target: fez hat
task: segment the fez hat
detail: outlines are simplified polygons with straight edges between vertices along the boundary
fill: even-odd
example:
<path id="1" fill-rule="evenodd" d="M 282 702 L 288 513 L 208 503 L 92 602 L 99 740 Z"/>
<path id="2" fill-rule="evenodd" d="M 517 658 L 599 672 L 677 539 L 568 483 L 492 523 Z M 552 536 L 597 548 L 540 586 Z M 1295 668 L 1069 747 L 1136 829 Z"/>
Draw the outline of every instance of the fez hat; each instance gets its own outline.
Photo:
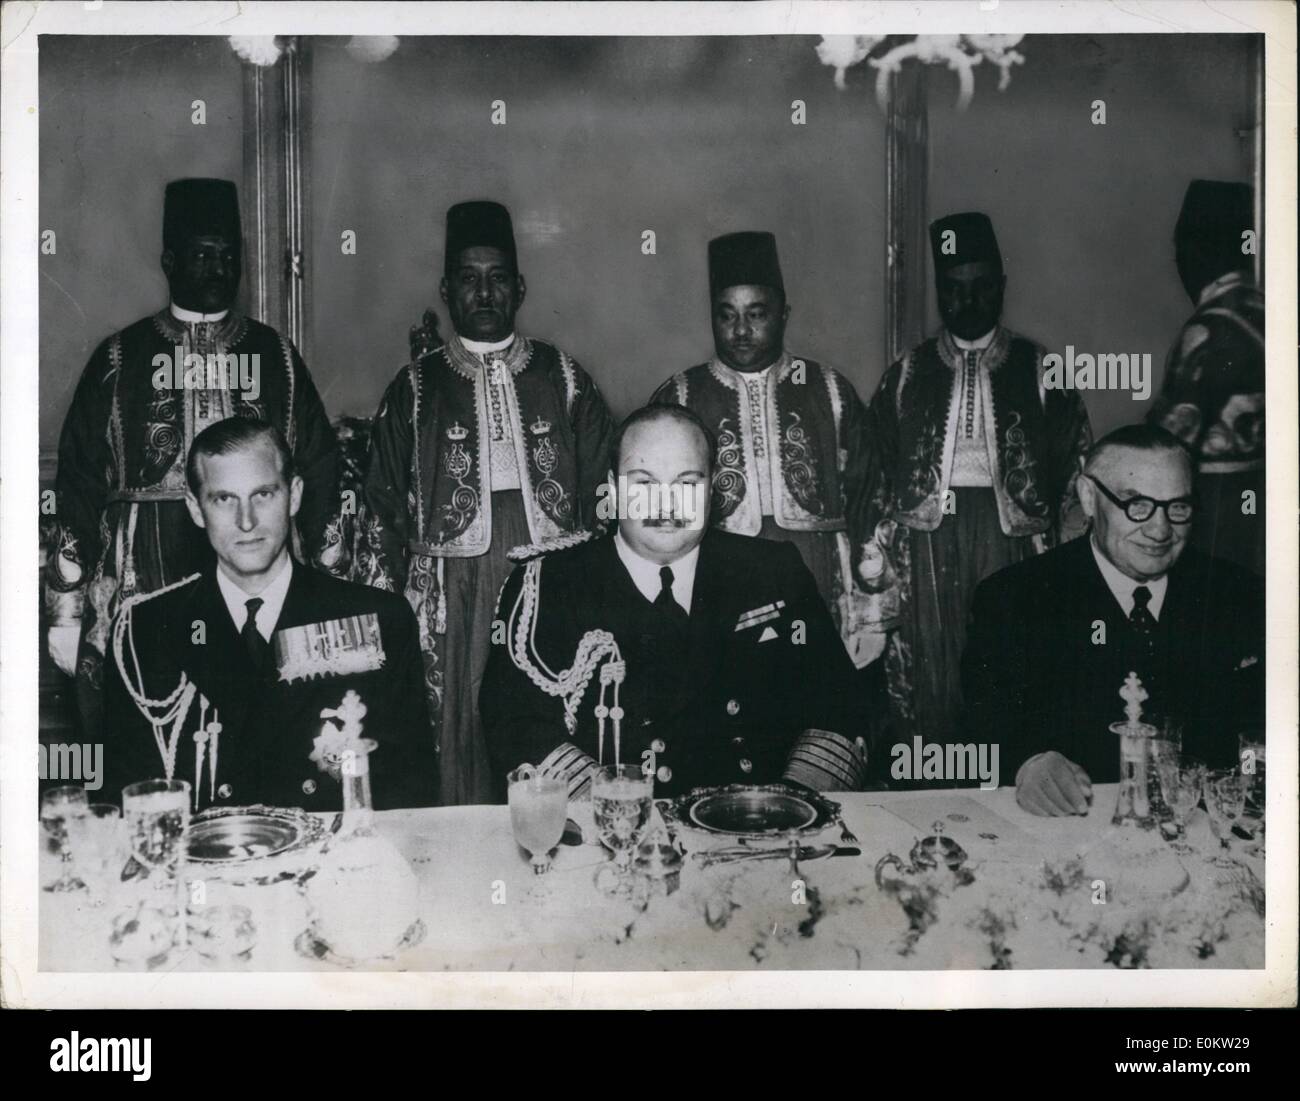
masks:
<path id="1" fill-rule="evenodd" d="M 963 212 L 940 218 L 930 224 L 930 235 L 934 267 L 936 275 L 963 264 L 978 262 L 990 262 L 1002 270 L 1002 257 L 991 221 L 986 214 L 978 212 Z M 953 231 L 952 251 L 944 251 L 944 234 Z"/>
<path id="2" fill-rule="evenodd" d="M 238 198 L 235 184 L 230 180 L 207 178 L 187 178 L 168 182 L 165 191 L 163 229 L 163 247 L 174 252 L 183 247 L 188 238 L 198 236 L 222 236 L 236 246 L 242 242 Z"/>
<path id="3" fill-rule="evenodd" d="M 728 234 L 711 240 L 708 247 L 710 294 L 714 296 L 729 287 L 740 285 L 758 285 L 772 287 L 785 294 L 774 234 L 761 231 L 748 231 Z"/>
<path id="4" fill-rule="evenodd" d="M 517 265 L 517 256 L 511 216 L 504 205 L 490 201 L 470 201 L 453 205 L 447 212 L 445 266 L 449 268 L 463 250 L 475 247 L 493 247 L 501 250 Z"/>
<path id="5" fill-rule="evenodd" d="M 1214 254 L 1231 253 L 1241 257 L 1242 233 L 1254 227 L 1253 190 L 1247 183 L 1195 179 L 1188 185 L 1175 231 L 1176 239 L 1201 244 Z"/>

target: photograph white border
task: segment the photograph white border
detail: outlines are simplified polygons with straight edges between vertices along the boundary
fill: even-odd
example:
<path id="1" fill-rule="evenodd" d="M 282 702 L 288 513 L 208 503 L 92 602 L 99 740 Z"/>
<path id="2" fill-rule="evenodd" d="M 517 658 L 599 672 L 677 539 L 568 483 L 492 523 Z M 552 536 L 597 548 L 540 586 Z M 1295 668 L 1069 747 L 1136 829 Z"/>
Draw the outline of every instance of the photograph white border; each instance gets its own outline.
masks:
<path id="1" fill-rule="evenodd" d="M 1297 545 L 1294 504 L 1297 500 L 1296 243 L 1296 35 L 1294 6 L 1281 0 L 1242 0 L 1232 3 L 967 0 L 963 2 L 579 3 L 55 3 L 9 2 L 2 11 L 3 93 L 0 121 L 0 574 L 0 1000 L 8 1007 L 73 1008 L 253 1007 L 360 1008 L 837 1007 L 1278 1006 L 1296 1003 L 1297 931 Z M 583 35 L 780 35 L 950 33 L 1265 33 L 1265 227 L 1267 406 L 1276 413 L 1268 428 L 1267 715 L 1273 778 L 1290 778 L 1289 790 L 1275 782 L 1268 791 L 1266 962 L 1263 970 L 1109 971 L 471 973 L 54 973 L 37 971 L 37 756 L 38 602 L 38 151 L 37 38 L 38 34 Z"/>

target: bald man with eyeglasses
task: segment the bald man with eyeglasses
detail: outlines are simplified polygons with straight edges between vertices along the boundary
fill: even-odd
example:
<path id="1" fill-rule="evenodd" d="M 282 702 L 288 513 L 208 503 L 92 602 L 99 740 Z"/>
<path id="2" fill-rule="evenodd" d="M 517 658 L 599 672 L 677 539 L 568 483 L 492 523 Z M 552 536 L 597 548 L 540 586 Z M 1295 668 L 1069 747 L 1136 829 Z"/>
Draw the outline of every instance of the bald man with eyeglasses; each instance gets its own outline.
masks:
<path id="1" fill-rule="evenodd" d="M 1188 540 L 1198 519 L 1192 458 L 1176 437 L 1154 425 L 1131 425 L 1113 431 L 1090 448 L 1078 486 L 1080 502 L 1092 525 L 1089 535 L 995 574 L 977 588 L 962 670 L 966 710 L 963 738 L 1001 744 L 1002 775 L 1015 778 L 1018 804 L 1035 815 L 1089 814 L 1093 783 L 1118 780 L 1119 744 L 1109 725 L 1124 718 L 1120 690 L 1129 672 L 1136 672 L 1149 695 L 1143 707 L 1146 719 L 1182 725 L 1184 750 L 1216 768 L 1234 764 L 1237 731 L 1263 724 L 1263 586 L 1256 576 L 1234 564 L 1190 549 Z"/>

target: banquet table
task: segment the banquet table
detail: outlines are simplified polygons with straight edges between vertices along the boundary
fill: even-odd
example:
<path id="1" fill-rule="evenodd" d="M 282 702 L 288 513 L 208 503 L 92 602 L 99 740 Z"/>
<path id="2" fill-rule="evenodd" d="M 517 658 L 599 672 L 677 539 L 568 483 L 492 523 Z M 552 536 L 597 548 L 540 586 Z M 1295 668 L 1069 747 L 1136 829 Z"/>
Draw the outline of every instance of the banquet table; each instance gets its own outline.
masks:
<path id="1" fill-rule="evenodd" d="M 704 867 L 687 855 L 676 891 L 655 896 L 643 907 L 600 895 L 592 876 L 608 855 L 590 832 L 590 804 L 572 803 L 569 815 L 584 826 L 585 843 L 558 846 L 551 871 L 536 877 L 512 835 L 509 809 L 501 804 L 376 813 L 376 829 L 395 844 L 418 878 L 420 939 L 391 958 L 365 963 L 363 970 L 619 971 L 624 970 L 1081 968 L 1086 967 L 1262 967 L 1264 962 L 1263 860 L 1246 841 L 1235 841 L 1230 861 L 1210 862 L 1220 852 L 1201 810 L 1188 821 L 1192 853 L 1179 856 L 1157 832 L 1110 826 L 1116 786 L 1098 784 L 1087 816 L 1039 819 L 1018 808 L 1013 789 L 833 794 L 862 852 L 800 863 L 796 880 L 786 857 Z M 161 966 L 167 970 L 332 971 L 340 965 L 294 948 L 309 920 L 309 900 L 295 881 L 265 885 L 207 884 L 207 902 L 238 901 L 252 910 L 257 939 L 246 960 L 212 964 L 184 945 L 174 948 Z M 120 901 L 90 906 L 84 892 L 42 893 L 40 903 L 40 969 L 77 972 L 113 970 L 107 930 Z M 946 869 L 904 875 L 900 882 L 916 889 L 899 894 L 878 888 L 873 873 L 879 858 L 893 852 L 907 865 L 909 849 L 937 823 L 965 849 L 974 882 L 957 886 Z"/>

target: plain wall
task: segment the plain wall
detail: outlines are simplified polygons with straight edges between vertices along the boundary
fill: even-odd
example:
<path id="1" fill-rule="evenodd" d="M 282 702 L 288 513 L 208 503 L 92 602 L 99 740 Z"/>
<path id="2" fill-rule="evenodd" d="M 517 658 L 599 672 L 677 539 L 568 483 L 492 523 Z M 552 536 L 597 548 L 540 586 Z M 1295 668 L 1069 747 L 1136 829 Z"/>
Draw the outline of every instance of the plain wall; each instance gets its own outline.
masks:
<path id="1" fill-rule="evenodd" d="M 1263 48 L 1260 36 L 1029 36 L 1021 47 L 1027 62 L 1014 68 L 1010 88 L 998 94 L 995 69 L 977 66 L 975 98 L 965 114 L 955 111 L 956 75 L 933 68 L 929 74 L 930 206 L 934 216 L 966 209 L 985 210 L 994 220 L 1008 275 L 1006 324 L 1059 352 L 1150 352 L 1155 380 L 1148 401 L 1135 401 L 1128 392 L 1094 391 L 1083 393 L 1096 433 L 1143 418 L 1159 391 L 1167 352 L 1192 308 L 1174 266 L 1173 230 L 1187 183 L 1195 177 L 1251 180 L 1249 50 Z M 1092 124 L 1092 103 L 1105 100 L 1106 125 Z M 936 318 L 931 289 L 928 317 Z"/>
<path id="2" fill-rule="evenodd" d="M 776 231 L 793 313 L 787 340 L 794 349 L 839 366 L 868 399 L 884 369 L 884 136 L 869 69 L 856 67 L 842 93 L 814 55 L 814 37 L 573 40 L 407 39 L 387 61 L 363 63 L 338 38 L 311 41 L 309 363 L 331 414 L 369 414 L 408 353 L 407 330 L 431 304 L 450 331 L 437 291 L 446 206 L 466 198 L 494 196 L 512 207 L 528 291 L 519 329 L 559 343 L 593 371 L 616 414 L 638 405 L 660 380 L 709 354 L 706 239 L 742 227 Z M 1059 350 L 1151 352 L 1158 386 L 1166 350 L 1190 309 L 1173 267 L 1171 232 L 1186 181 L 1194 176 L 1249 178 L 1251 112 L 1246 37 L 1030 37 L 1006 93 L 995 91 L 996 71 L 982 64 L 972 107 L 956 114 L 954 74 L 930 69 L 931 211 L 981 208 L 993 215 L 1008 262 L 1007 323 Z M 58 252 L 40 258 L 41 446 L 54 447 L 73 387 L 91 351 L 107 334 L 166 303 L 159 263 L 163 185 L 173 176 L 242 176 L 241 68 L 225 39 L 43 37 L 40 44 L 41 226 L 57 231 Z M 1097 430 L 1140 417 L 1147 407 L 1123 394 L 1085 394 Z M 1095 98 L 1107 100 L 1107 126 L 1088 122 Z M 492 100 L 506 101 L 507 125 L 491 126 Z M 189 122 L 195 98 L 207 103 L 207 126 Z M 807 103 L 807 125 L 790 123 L 793 99 Z M 357 255 L 342 255 L 340 233 L 357 232 Z M 640 253 L 645 228 L 657 234 L 657 256 Z"/>
<path id="3" fill-rule="evenodd" d="M 40 378 L 40 443 L 43 451 L 55 446 L 73 390 L 93 349 L 109 334 L 168 304 L 167 284 L 160 267 L 163 194 L 167 180 L 187 176 L 215 176 L 241 180 L 243 111 L 241 66 L 224 38 L 42 36 L 38 41 L 40 227 L 56 233 L 56 254 L 39 256 Z M 206 123 L 194 125 L 191 104 L 198 98 L 205 101 Z"/>

